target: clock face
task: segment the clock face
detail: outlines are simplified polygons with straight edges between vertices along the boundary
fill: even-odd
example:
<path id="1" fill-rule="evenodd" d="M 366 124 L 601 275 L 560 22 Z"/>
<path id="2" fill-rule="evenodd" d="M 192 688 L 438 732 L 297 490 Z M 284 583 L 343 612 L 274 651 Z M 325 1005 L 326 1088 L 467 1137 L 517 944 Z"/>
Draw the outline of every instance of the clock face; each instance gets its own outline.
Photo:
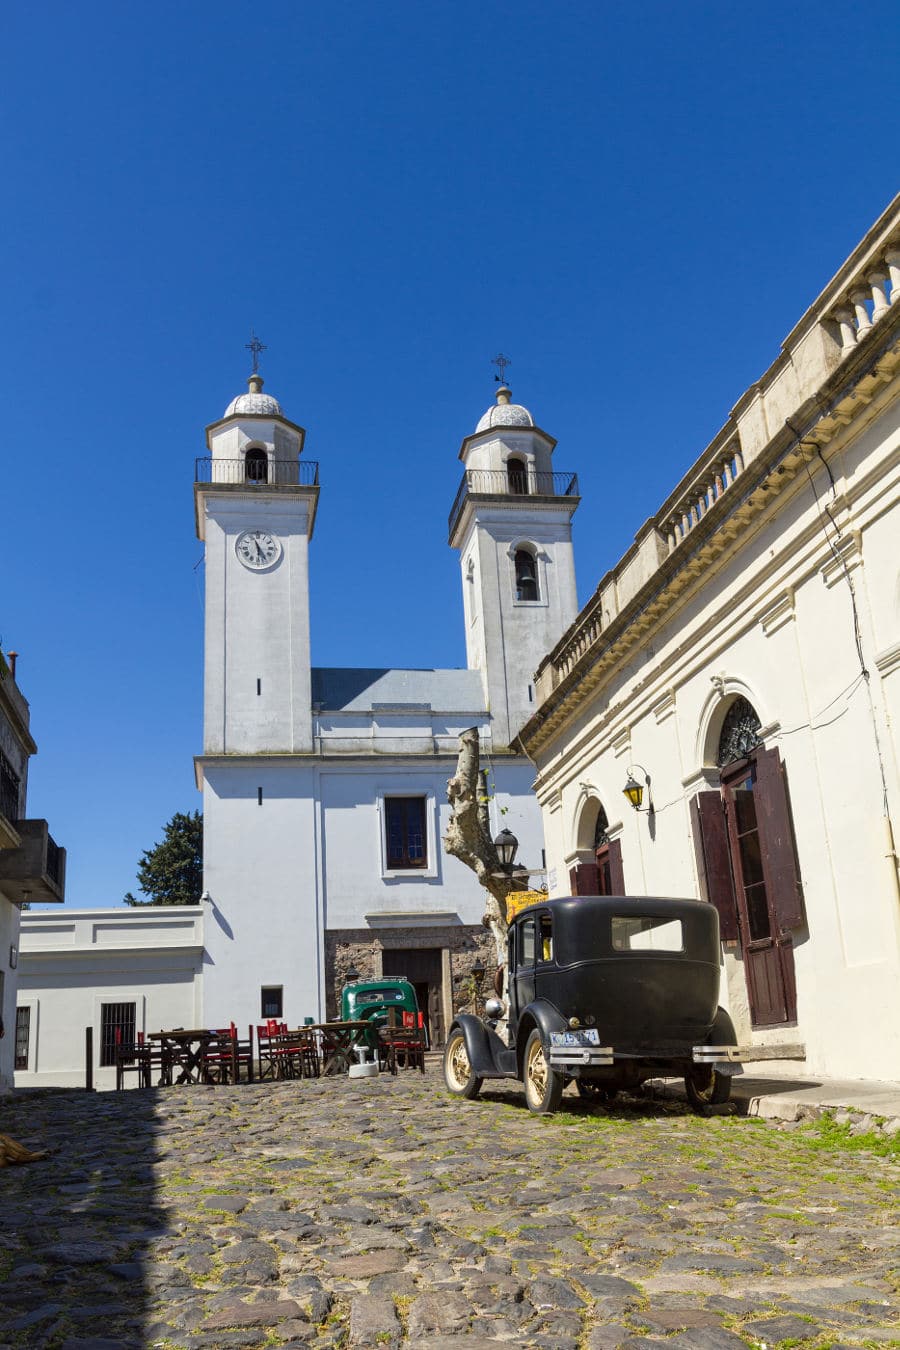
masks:
<path id="1" fill-rule="evenodd" d="M 238 559 L 248 568 L 259 570 L 272 566 L 281 556 L 281 544 L 275 536 L 263 530 L 250 530 L 242 533 L 236 540 L 235 548 Z"/>

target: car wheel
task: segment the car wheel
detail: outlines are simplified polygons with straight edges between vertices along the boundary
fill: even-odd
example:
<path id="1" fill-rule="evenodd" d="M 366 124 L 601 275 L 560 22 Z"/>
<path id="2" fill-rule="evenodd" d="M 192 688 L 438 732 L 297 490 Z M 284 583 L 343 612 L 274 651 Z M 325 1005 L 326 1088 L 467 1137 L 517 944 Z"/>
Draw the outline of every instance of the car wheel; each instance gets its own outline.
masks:
<path id="1" fill-rule="evenodd" d="M 464 1034 L 456 1028 L 450 1035 L 445 1048 L 443 1066 L 446 1086 L 451 1093 L 471 1100 L 477 1097 L 481 1089 L 483 1080 L 474 1074 L 469 1059 Z"/>
<path id="2" fill-rule="evenodd" d="M 529 1108 L 533 1113 L 542 1114 L 552 1112 L 558 1108 L 564 1087 L 564 1078 L 549 1065 L 545 1052 L 542 1037 L 539 1029 L 533 1029 L 526 1044 L 524 1059 L 524 1082 L 526 1101 Z"/>
<path id="3" fill-rule="evenodd" d="M 578 1094 L 583 1101 L 590 1102 L 612 1102 L 617 1097 L 618 1089 L 613 1086 L 608 1086 L 590 1079 L 577 1079 L 576 1084 Z"/>
<path id="4" fill-rule="evenodd" d="M 693 1110 L 702 1113 L 707 1107 L 727 1103 L 731 1093 L 731 1076 L 719 1073 L 712 1065 L 695 1065 L 685 1077 L 685 1088 L 688 1101 Z"/>

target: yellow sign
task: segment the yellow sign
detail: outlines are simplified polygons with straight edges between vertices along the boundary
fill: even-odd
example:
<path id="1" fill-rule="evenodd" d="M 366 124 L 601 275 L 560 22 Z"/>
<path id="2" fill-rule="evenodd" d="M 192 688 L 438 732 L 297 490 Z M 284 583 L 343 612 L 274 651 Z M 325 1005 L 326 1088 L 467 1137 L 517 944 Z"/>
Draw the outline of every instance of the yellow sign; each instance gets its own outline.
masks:
<path id="1" fill-rule="evenodd" d="M 542 903 L 548 899 L 548 892 L 541 890 L 530 890 L 526 891 L 510 891 L 506 897 L 507 918 L 510 922 L 519 912 L 530 906 Z"/>

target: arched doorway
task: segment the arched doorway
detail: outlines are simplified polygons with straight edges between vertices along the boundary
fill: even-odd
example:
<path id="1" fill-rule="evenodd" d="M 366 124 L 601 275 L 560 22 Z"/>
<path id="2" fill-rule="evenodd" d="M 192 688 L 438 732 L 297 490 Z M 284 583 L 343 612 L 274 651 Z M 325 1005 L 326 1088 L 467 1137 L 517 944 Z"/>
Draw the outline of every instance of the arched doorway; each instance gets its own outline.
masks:
<path id="1" fill-rule="evenodd" d="M 266 483 L 268 479 L 268 457 L 265 450 L 258 448 L 252 448 L 247 450 L 245 457 L 245 477 L 247 482 Z"/>
<path id="2" fill-rule="evenodd" d="M 513 495 L 528 495 L 527 467 L 526 462 L 517 457 L 511 456 L 507 462 L 507 481 L 508 491 Z"/>
<path id="3" fill-rule="evenodd" d="M 793 831 L 785 771 L 777 748 L 766 748 L 760 737 L 760 719 L 751 703 L 740 695 L 730 703 L 721 725 L 716 754 L 720 791 L 702 792 L 690 803 L 702 888 L 719 913 L 722 940 L 740 945 L 744 964 L 752 1026 L 767 1027 L 797 1021 L 796 992 L 793 952 L 793 933 L 804 923 L 801 888 L 795 858 Z"/>
<path id="4" fill-rule="evenodd" d="M 608 817 L 603 805 L 595 799 L 587 799 L 578 824 L 578 845 L 577 860 L 569 870 L 571 895 L 625 895 L 625 888 L 620 839 L 610 839 L 608 833 Z"/>

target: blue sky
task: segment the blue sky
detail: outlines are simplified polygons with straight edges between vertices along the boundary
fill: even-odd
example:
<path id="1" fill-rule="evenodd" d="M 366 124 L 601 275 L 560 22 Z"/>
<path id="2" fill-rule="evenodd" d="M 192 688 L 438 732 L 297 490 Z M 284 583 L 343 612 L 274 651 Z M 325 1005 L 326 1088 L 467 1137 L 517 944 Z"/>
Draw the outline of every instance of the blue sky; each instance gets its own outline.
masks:
<path id="1" fill-rule="evenodd" d="M 192 514 L 193 458 L 205 452 L 203 430 L 245 386 L 251 325 L 269 346 L 261 361 L 267 389 L 308 432 L 305 455 L 321 463 L 322 496 L 310 564 L 315 665 L 461 666 L 465 659 L 457 561 L 446 545 L 446 522 L 460 476 L 458 446 L 493 397 L 491 357 L 506 351 L 513 394 L 558 441 L 556 468 L 578 471 L 583 499 L 574 527 L 582 603 L 720 426 L 740 394 L 776 356 L 781 340 L 897 190 L 896 6 L 886 3 L 626 4 L 417 0 L 315 5 L 305 0 L 138 5 L 48 3 L 6 11 L 0 77 L 3 107 L 4 411 L 0 641 L 15 651 L 39 752 L 30 769 L 28 815 L 46 817 L 69 858 L 68 904 L 116 904 L 135 883 L 135 866 L 174 811 L 198 808 L 191 757 L 201 749 L 202 573 Z"/>

